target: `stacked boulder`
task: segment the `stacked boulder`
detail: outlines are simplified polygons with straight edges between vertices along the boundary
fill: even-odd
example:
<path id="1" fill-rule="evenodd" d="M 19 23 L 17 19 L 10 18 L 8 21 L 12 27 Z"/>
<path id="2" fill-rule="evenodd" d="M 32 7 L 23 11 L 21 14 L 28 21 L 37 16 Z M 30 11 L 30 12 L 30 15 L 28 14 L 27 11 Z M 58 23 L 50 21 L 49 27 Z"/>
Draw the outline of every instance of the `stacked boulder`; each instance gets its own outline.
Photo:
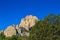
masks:
<path id="1" fill-rule="evenodd" d="M 4 29 L 4 35 L 7 37 L 11 37 L 13 35 L 18 35 L 25 36 L 29 36 L 29 32 L 27 31 L 31 31 L 29 29 L 35 25 L 39 20 L 36 16 L 29 15 L 27 16 L 20 21 L 22 22 L 18 25 L 13 25 L 9 26 L 5 31 Z"/>

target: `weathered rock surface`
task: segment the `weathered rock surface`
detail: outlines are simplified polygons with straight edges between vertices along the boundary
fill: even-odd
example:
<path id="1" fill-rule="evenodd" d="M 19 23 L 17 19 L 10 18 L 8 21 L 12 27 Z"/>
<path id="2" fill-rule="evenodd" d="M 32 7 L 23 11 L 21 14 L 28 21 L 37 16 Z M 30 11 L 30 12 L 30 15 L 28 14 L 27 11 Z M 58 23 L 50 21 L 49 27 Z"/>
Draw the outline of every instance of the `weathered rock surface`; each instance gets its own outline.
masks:
<path id="1" fill-rule="evenodd" d="M 10 26 L 4 31 L 4 35 L 7 37 L 11 37 L 12 35 L 16 35 L 16 33 L 15 26 Z"/>
<path id="2" fill-rule="evenodd" d="M 33 27 L 36 23 L 37 22 L 40 20 L 35 16 L 29 15 L 27 16 L 21 20 L 20 27 L 22 27 L 26 29 L 27 30 L 29 30 L 29 28 Z"/>
<path id="3" fill-rule="evenodd" d="M 36 16 L 29 15 L 27 16 L 20 21 L 22 22 L 18 25 L 14 25 L 8 26 L 9 27 L 5 30 L 4 31 L 4 35 L 7 37 L 11 37 L 13 35 L 18 35 L 25 36 L 29 36 L 29 32 L 28 32 L 30 28 L 34 26 L 39 20 Z"/>

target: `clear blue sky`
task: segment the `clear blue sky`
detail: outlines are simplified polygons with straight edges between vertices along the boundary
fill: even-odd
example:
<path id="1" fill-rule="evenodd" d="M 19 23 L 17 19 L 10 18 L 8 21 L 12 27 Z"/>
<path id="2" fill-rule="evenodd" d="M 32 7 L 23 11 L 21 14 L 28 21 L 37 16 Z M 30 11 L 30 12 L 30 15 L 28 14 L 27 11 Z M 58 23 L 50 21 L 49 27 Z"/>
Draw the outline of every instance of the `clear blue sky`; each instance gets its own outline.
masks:
<path id="1" fill-rule="evenodd" d="M 31 15 L 29 14 L 37 16 L 39 19 L 42 19 L 50 13 L 57 14 L 59 13 L 60 15 L 60 0 L 0 0 L 0 30 L 4 29 L 3 30 L 6 28 L 8 28 L 6 27 L 12 24 L 19 24 L 21 19 L 22 18 L 23 18 L 27 15 Z"/>

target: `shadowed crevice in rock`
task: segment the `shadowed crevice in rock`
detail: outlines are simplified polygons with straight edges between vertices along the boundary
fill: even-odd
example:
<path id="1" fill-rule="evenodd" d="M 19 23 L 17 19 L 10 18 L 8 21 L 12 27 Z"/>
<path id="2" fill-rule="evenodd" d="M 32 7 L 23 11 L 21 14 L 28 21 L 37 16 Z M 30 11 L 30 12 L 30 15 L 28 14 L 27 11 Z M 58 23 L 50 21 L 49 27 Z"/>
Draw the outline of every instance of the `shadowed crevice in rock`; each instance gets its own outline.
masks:
<path id="1" fill-rule="evenodd" d="M 16 25 L 12 25 L 8 26 L 9 27 L 5 30 L 4 31 L 4 35 L 7 37 L 11 37 L 13 35 L 18 35 L 25 36 L 29 36 L 29 32 L 31 29 L 39 20 L 36 16 L 28 15 L 26 17 L 21 19 L 21 23 Z"/>

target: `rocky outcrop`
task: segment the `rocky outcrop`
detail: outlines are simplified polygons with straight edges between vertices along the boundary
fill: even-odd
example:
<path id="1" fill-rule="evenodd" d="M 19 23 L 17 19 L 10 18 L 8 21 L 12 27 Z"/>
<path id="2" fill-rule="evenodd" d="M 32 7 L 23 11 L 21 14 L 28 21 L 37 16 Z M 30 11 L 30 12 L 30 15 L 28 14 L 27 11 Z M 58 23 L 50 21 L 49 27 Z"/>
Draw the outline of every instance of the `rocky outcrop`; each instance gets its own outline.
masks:
<path id="1" fill-rule="evenodd" d="M 34 26 L 39 20 L 36 16 L 29 15 L 27 16 L 20 21 L 22 22 L 18 25 L 14 25 L 8 26 L 9 27 L 5 30 L 4 31 L 4 35 L 7 37 L 11 37 L 13 35 L 18 35 L 25 36 L 29 36 L 29 32 L 28 32 L 30 28 Z"/>
<path id="2" fill-rule="evenodd" d="M 29 36 L 29 32 L 28 32 L 23 28 L 22 28 L 17 25 L 16 25 L 15 29 L 16 27 L 16 34 L 23 36 Z"/>
<path id="3" fill-rule="evenodd" d="M 4 31 L 4 35 L 7 37 L 11 37 L 12 35 L 16 35 L 16 33 L 15 26 L 10 26 Z"/>
<path id="4" fill-rule="evenodd" d="M 20 27 L 22 27 L 26 29 L 26 30 L 30 30 L 28 29 L 32 27 L 40 20 L 35 16 L 29 15 L 27 16 L 21 20 Z"/>

